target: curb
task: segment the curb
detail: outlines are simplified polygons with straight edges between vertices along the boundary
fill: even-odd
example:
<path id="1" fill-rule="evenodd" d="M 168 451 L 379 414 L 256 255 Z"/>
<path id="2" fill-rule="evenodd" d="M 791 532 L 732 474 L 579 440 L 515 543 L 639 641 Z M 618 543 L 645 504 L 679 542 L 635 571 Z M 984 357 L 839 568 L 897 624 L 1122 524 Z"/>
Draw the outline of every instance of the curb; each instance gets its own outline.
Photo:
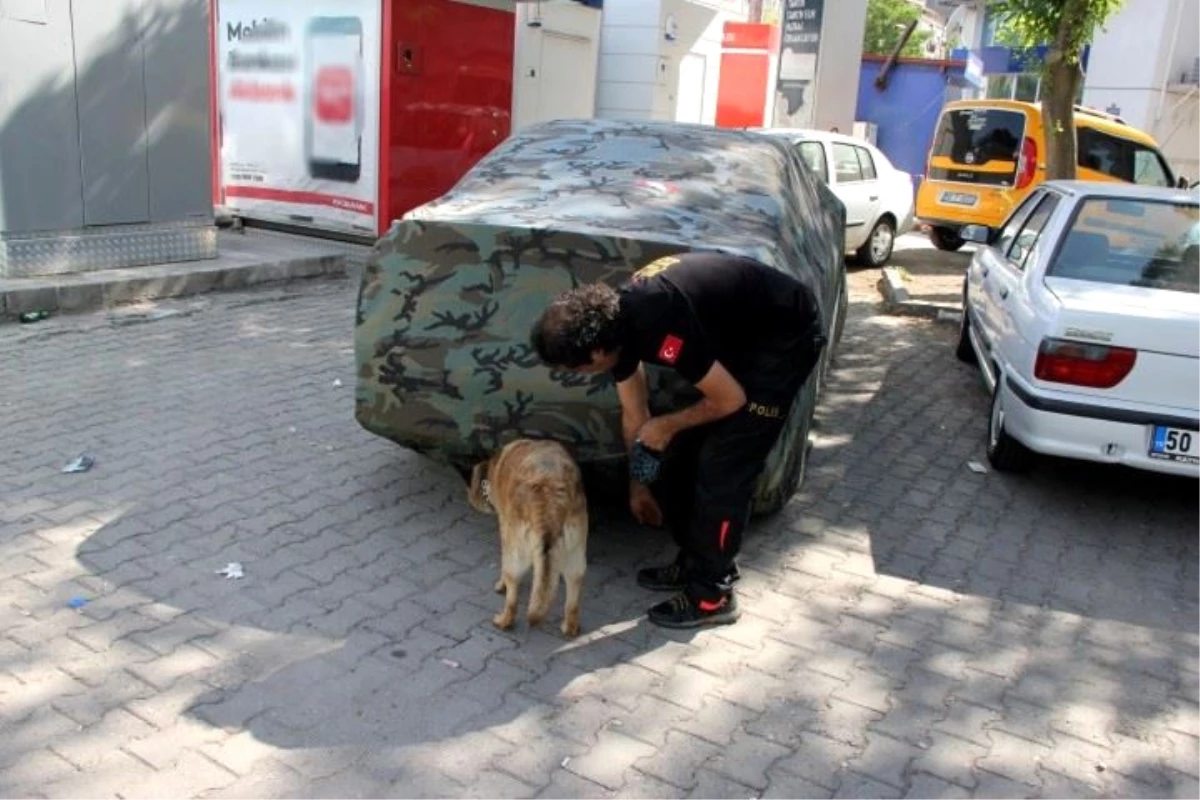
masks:
<path id="1" fill-rule="evenodd" d="M 953 304 L 910 299 L 909 291 L 905 288 L 900 271 L 893 267 L 884 267 L 879 285 L 888 312 L 895 315 L 927 318 L 936 321 L 957 324 L 961 321 L 962 309 L 958 306 Z"/>
<path id="2" fill-rule="evenodd" d="M 0 278 L 0 321 L 11 320 L 29 311 L 46 311 L 57 314 L 90 311 L 139 301 L 178 297 L 314 278 L 346 277 L 348 273 L 347 253 L 319 246 L 310 247 L 314 252 L 308 255 L 238 252 L 235 247 L 230 255 L 223 254 L 216 259 L 144 266 L 32 278 Z"/>
<path id="3" fill-rule="evenodd" d="M 890 306 L 900 304 L 909 300 L 908 290 L 904 286 L 900 272 L 894 267 L 883 267 L 882 274 L 881 287 L 885 300 Z"/>

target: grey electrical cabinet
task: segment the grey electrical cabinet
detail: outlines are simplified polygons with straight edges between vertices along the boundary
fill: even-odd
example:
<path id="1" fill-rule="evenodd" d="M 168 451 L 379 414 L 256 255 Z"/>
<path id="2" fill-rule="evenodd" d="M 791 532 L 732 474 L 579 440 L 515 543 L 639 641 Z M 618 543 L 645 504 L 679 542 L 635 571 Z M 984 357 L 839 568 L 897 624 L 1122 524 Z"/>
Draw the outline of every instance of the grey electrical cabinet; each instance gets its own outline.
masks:
<path id="1" fill-rule="evenodd" d="M 216 257 L 212 192 L 208 0 L 0 0 L 0 276 L 17 277 Z"/>

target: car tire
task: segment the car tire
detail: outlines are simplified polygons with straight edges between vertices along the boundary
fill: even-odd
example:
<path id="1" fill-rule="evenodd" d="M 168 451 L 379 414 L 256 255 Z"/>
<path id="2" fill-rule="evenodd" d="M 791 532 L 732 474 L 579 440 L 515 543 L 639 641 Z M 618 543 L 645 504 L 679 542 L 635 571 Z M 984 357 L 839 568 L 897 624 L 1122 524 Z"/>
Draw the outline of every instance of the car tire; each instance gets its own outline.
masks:
<path id="1" fill-rule="evenodd" d="M 978 358 L 970 337 L 970 319 L 964 294 L 962 316 L 959 327 L 959 335 L 955 355 L 961 362 L 973 365 L 978 363 Z"/>
<path id="2" fill-rule="evenodd" d="M 882 218 L 876 222 L 864 244 L 857 250 L 856 255 L 859 262 L 865 266 L 875 268 L 884 266 L 891 257 L 895 239 L 895 227 L 889 218 Z"/>
<path id="3" fill-rule="evenodd" d="M 1003 472 L 1022 472 L 1028 469 L 1032 460 L 1032 452 L 1009 434 L 1004 427 L 1003 396 L 1003 377 L 997 369 L 997 380 L 992 396 L 989 417 L 987 445 L 986 453 L 989 461 L 996 470 Z"/>
<path id="4" fill-rule="evenodd" d="M 949 252 L 955 252 L 962 248 L 966 241 L 960 236 L 956 230 L 947 227 L 935 226 L 930 229 L 929 237 L 931 241 L 938 250 Z"/>

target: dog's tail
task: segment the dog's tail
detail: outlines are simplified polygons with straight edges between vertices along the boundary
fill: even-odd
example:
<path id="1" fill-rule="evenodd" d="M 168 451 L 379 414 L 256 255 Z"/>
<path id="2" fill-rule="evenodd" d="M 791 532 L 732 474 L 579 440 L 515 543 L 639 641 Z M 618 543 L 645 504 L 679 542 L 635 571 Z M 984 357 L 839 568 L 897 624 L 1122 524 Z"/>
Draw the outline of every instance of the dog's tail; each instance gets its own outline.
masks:
<path id="1" fill-rule="evenodd" d="M 534 523 L 538 535 L 533 554 L 533 577 L 529 608 L 529 621 L 531 625 L 539 623 L 546 615 L 553 603 L 559 577 L 556 567 L 554 551 L 561 538 L 561 524 L 554 525 L 554 521 L 543 518 Z"/>

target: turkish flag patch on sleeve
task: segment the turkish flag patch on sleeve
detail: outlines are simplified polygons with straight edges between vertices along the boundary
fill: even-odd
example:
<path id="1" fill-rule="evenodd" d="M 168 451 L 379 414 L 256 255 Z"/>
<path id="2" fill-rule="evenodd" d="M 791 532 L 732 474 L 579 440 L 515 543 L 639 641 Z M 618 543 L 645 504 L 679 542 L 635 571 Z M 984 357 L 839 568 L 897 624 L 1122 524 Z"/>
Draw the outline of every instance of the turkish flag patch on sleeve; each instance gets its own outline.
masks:
<path id="1" fill-rule="evenodd" d="M 684 344 L 682 339 L 673 335 L 666 335 L 660 347 L 658 354 L 658 358 L 664 363 L 674 365 L 679 357 Z"/>

